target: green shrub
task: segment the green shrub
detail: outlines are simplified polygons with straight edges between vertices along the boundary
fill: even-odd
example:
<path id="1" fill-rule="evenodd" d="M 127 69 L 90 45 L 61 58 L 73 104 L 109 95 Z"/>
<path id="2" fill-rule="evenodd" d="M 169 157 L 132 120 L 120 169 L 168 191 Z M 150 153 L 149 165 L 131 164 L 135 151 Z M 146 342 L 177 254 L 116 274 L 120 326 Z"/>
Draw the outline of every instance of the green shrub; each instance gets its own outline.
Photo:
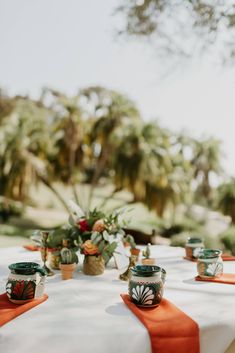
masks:
<path id="1" fill-rule="evenodd" d="M 227 250 L 230 250 L 233 255 L 235 255 L 235 226 L 232 226 L 229 228 L 224 232 L 220 235 L 220 237 L 221 241 Z"/>
<path id="2" fill-rule="evenodd" d="M 0 224 L 0 235 L 18 236 L 29 238 L 32 234 L 32 230 L 28 229 L 25 229 L 21 227 L 13 226 L 15 225 Z"/>
<path id="3" fill-rule="evenodd" d="M 170 225 L 164 226 L 162 228 L 160 232 L 160 235 L 168 238 L 173 236 L 177 234 L 180 234 L 185 232 L 192 233 L 197 233 L 201 227 L 201 225 L 197 222 L 190 218 L 186 218 L 181 221 L 182 222 L 177 222 Z"/>
<path id="4" fill-rule="evenodd" d="M 11 216 L 21 216 L 23 212 L 23 206 L 21 202 L 14 201 L 0 196 L 0 220 L 3 220 L 1 221 L 6 222 L 9 218 Z"/>
<path id="5" fill-rule="evenodd" d="M 205 232 L 205 231 L 202 227 L 202 229 L 195 233 L 183 232 L 179 234 L 177 234 L 171 237 L 171 246 L 177 246 L 184 247 L 188 237 L 193 236 L 201 238 L 203 241 L 205 248 L 221 249 L 223 248 L 223 244 L 221 242 L 219 237 L 215 237 Z"/>
<path id="6" fill-rule="evenodd" d="M 235 178 L 231 178 L 228 182 L 221 184 L 217 189 L 217 207 L 222 210 L 222 211 L 225 215 L 229 215 L 232 219 L 232 222 L 235 223 Z"/>
<path id="7" fill-rule="evenodd" d="M 187 232 L 183 232 L 172 236 L 171 239 L 171 246 L 180 247 L 184 247 L 188 237 L 189 237 L 189 233 Z"/>

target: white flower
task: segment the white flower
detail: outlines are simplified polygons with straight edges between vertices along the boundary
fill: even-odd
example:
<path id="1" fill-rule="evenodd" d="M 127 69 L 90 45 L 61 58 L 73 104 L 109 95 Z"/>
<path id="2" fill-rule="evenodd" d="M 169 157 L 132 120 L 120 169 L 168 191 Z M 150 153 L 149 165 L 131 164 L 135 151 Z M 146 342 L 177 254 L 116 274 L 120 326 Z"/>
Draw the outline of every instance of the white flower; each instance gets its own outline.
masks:
<path id="1" fill-rule="evenodd" d="M 153 290 L 148 287 L 144 287 L 142 284 L 141 286 L 137 285 L 136 287 L 132 289 L 132 298 L 138 301 L 140 304 L 145 305 L 152 305 L 154 297 Z"/>

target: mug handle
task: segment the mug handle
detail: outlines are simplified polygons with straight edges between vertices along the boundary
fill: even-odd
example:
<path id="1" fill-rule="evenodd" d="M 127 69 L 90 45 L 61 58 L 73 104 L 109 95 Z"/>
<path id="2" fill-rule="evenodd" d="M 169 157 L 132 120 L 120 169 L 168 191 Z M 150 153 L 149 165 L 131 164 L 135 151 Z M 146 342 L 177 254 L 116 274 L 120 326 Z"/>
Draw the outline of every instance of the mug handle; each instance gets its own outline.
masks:
<path id="1" fill-rule="evenodd" d="M 46 276 L 46 272 L 43 268 L 40 268 L 36 269 L 36 272 L 39 272 L 42 276 Z"/>
<path id="2" fill-rule="evenodd" d="M 162 267 L 161 269 L 161 279 L 164 285 L 166 277 L 166 272 Z"/>

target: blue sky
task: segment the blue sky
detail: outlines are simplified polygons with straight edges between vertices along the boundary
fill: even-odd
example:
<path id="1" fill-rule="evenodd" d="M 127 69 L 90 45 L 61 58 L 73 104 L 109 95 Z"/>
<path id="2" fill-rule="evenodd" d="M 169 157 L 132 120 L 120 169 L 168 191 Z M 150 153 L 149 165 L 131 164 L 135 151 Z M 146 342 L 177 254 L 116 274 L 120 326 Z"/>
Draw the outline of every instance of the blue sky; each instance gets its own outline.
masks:
<path id="1" fill-rule="evenodd" d="M 235 174 L 234 152 L 235 148 L 235 93 L 235 68 L 222 68 L 211 64 L 213 63 L 197 60 L 192 64 L 179 66 L 174 72 L 166 76 L 162 75 L 165 71 L 164 61 L 158 60 L 156 52 L 149 45 L 116 38 L 114 31 L 118 19 L 111 14 L 119 0 L 0 0 L 0 86 L 7 89 L 9 93 L 27 93 L 37 97 L 42 86 L 48 86 L 56 88 L 71 94 L 76 93 L 79 88 L 90 85 L 101 85 L 118 90 L 126 94 L 136 101 L 145 119 L 157 118 L 163 126 L 176 130 L 185 130 L 196 137 L 213 135 L 223 141 L 223 149 L 226 156 L 224 166 L 229 174 Z"/>

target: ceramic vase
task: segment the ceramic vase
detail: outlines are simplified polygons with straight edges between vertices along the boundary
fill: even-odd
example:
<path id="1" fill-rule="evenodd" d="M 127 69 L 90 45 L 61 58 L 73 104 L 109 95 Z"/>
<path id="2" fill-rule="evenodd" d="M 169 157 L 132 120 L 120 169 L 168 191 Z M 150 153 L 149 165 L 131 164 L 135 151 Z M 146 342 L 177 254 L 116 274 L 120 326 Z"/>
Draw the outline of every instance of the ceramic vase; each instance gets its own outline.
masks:
<path id="1" fill-rule="evenodd" d="M 222 251 L 218 250 L 208 249 L 203 249 L 198 257 L 197 266 L 198 275 L 202 278 L 213 278 L 220 277 L 223 273 L 223 261 L 221 257 Z"/>
<path id="2" fill-rule="evenodd" d="M 84 274 L 89 275 L 96 276 L 94 275 L 99 275 L 103 274 L 105 267 L 105 262 L 102 256 L 100 255 L 85 255 L 83 265 L 83 270 Z"/>
<path id="3" fill-rule="evenodd" d="M 23 304 L 28 302 L 42 297 L 44 293 L 45 280 L 46 276 L 44 269 L 38 264 L 33 262 L 21 262 L 9 265 L 10 273 L 6 285 L 6 292 L 8 297 L 10 301 L 16 304 Z"/>
<path id="4" fill-rule="evenodd" d="M 166 275 L 166 271 L 160 267 L 156 266 L 140 265 L 131 268 L 131 275 L 128 288 L 130 298 L 137 306 L 146 307 L 154 307 L 159 305 L 162 299 L 165 280 Z"/>

